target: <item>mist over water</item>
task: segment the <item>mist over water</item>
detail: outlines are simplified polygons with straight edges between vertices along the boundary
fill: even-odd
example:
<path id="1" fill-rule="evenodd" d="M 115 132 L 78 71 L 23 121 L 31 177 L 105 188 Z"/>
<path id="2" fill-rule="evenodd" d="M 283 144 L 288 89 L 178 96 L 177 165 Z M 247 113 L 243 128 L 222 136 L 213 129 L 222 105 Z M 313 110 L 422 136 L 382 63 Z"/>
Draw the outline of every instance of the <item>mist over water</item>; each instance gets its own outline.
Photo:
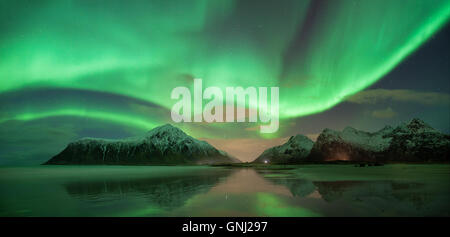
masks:
<path id="1" fill-rule="evenodd" d="M 450 215 L 450 192 L 447 185 L 450 178 L 450 165 L 389 165 L 382 167 L 354 167 L 350 165 L 309 165 L 292 167 L 263 168 L 231 168 L 196 166 L 64 166 L 0 167 L 0 216 L 446 216 Z"/>

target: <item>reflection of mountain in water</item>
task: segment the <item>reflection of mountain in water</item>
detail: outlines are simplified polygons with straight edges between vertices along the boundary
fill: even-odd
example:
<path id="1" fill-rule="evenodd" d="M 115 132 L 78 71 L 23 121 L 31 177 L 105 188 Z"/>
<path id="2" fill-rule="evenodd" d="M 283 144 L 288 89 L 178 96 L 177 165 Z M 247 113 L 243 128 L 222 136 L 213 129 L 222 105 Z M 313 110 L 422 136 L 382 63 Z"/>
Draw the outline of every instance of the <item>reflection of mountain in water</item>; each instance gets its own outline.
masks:
<path id="1" fill-rule="evenodd" d="M 89 203 L 97 202 L 102 203 L 119 200 L 134 201 L 144 199 L 144 205 L 154 206 L 162 209 L 172 215 L 211 215 L 225 213 L 232 215 L 253 215 L 254 211 L 264 207 L 253 206 L 256 197 L 262 193 L 275 195 L 287 205 L 315 210 L 329 216 L 366 216 L 433 216 L 448 215 L 450 192 L 444 181 L 436 180 L 419 182 L 398 180 L 335 180 L 331 179 L 319 181 L 297 176 L 295 172 L 283 170 L 227 169 L 210 169 L 206 171 L 182 174 L 176 173 L 168 174 L 162 173 L 158 176 L 151 177 L 147 176 L 133 179 L 128 176 L 121 179 L 116 176 L 110 179 L 99 178 L 76 182 L 72 181 L 64 184 L 67 193 L 71 196 Z M 185 205 L 188 199 L 190 205 Z"/>
<path id="2" fill-rule="evenodd" d="M 400 216 L 403 212 L 407 215 L 448 215 L 448 210 L 450 210 L 450 205 L 448 201 L 450 197 L 450 192 L 445 190 L 445 185 L 426 183 L 399 181 L 381 181 L 377 180 L 369 181 L 314 181 L 306 179 L 302 179 L 289 175 L 282 177 L 272 177 L 266 178 L 273 183 L 287 187 L 295 197 L 307 198 L 312 197 L 316 190 L 321 199 L 332 205 L 344 206 L 348 204 L 351 207 L 360 206 L 361 209 L 366 210 L 370 213 L 369 208 L 375 213 L 379 211 L 396 213 Z"/>
<path id="3" fill-rule="evenodd" d="M 280 178 L 269 180 L 276 184 L 286 186 L 294 196 L 303 197 L 305 197 L 309 195 L 315 191 L 316 187 L 311 181 L 303 179 L 285 178 Z"/>
<path id="4" fill-rule="evenodd" d="M 226 177 L 229 173 L 219 172 L 216 174 L 194 176 L 182 176 L 165 178 L 159 177 L 155 178 L 125 179 L 77 182 L 67 183 L 64 185 L 68 194 L 84 201 L 95 202 L 101 202 L 118 200 L 133 196 L 141 197 L 162 208 L 172 209 L 181 206 L 190 198 L 194 195 L 207 192 L 212 187 L 223 177 Z"/>
<path id="5" fill-rule="evenodd" d="M 317 188 L 323 199 L 329 202 L 335 201 L 341 199 L 350 199 L 360 201 L 366 198 L 376 198 L 381 200 L 406 202 L 410 203 L 418 209 L 419 209 L 425 206 L 427 202 L 430 202 L 432 198 L 432 194 L 426 190 L 424 190 L 424 184 L 418 183 L 397 182 L 391 181 L 334 181 L 332 182 L 313 182 Z"/>

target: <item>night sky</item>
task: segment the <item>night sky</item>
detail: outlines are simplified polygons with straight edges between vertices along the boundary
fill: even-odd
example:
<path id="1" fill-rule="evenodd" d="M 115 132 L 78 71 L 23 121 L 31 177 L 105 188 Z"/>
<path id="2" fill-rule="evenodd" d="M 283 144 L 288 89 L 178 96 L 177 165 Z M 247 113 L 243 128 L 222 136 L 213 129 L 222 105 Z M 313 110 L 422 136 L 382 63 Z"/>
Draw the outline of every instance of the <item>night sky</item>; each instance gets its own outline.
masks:
<path id="1" fill-rule="evenodd" d="M 34 165 L 42 163 L 60 151 L 70 142 L 83 137 L 120 138 L 142 134 L 156 126 L 171 122 L 170 109 L 176 101 L 169 99 L 172 89 L 179 86 L 193 87 L 193 78 L 202 78 L 204 86 L 280 87 L 280 128 L 277 133 L 264 135 L 259 132 L 259 123 L 184 123 L 176 125 L 192 136 L 203 139 L 244 161 L 252 161 L 266 148 L 283 143 L 292 135 L 302 133 L 314 139 L 325 127 L 340 130 L 347 126 L 373 132 L 387 125 L 395 126 L 416 116 L 442 132 L 450 133 L 450 64 L 449 60 L 450 24 L 450 0 L 417 0 L 394 1 L 390 0 L 270 1 L 77 1 L 60 0 L 50 1 L 20 1 L 0 1 L 0 165 Z M 258 109 L 250 104 L 250 109 Z"/>

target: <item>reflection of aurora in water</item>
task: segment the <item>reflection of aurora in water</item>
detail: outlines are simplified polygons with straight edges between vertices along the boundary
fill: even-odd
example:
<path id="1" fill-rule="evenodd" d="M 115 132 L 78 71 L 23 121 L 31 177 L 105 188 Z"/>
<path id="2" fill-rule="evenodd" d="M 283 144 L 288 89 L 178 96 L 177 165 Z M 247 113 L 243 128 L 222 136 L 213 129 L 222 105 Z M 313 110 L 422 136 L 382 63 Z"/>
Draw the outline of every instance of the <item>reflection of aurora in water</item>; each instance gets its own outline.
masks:
<path id="1" fill-rule="evenodd" d="M 86 100 L 79 96 L 63 96 L 52 104 L 38 99 L 27 105 L 19 102 L 29 97 L 12 96 L 12 104 L 2 109 L 0 121 L 15 119 L 30 120 L 65 115 L 92 118 L 133 126 L 146 130 L 167 121 L 159 112 L 169 109 L 173 103 L 169 98 L 170 92 L 176 86 L 192 86 L 193 77 L 203 78 L 205 86 L 280 86 L 281 118 L 296 117 L 320 112 L 334 106 L 348 96 L 365 88 L 380 79 L 440 29 L 450 16 L 450 2 L 446 0 L 426 1 L 358 1 L 358 5 L 350 1 L 288 1 L 261 3 L 256 6 L 250 3 L 229 1 L 176 1 L 169 4 L 164 1 L 123 5 L 121 1 L 104 4 L 98 4 L 64 1 L 49 1 L 36 7 L 22 6 L 20 2 L 2 2 L 2 23 L 0 75 L 0 93 L 29 93 L 30 88 L 51 88 L 55 90 L 82 90 L 98 95 Z M 123 97 L 127 102 L 120 104 L 105 104 L 103 99 L 111 95 Z"/>
<path id="2" fill-rule="evenodd" d="M 212 167 L 138 167 L 84 166 L 1 168 L 0 172 L 2 200 L 0 215 L 5 216 L 188 216 L 429 216 L 448 216 L 450 212 L 450 193 L 447 187 L 450 166 L 446 165 L 389 165 L 382 167 L 359 168 L 345 165 L 315 165 L 286 170 L 259 170 L 241 168 L 235 169 Z"/>

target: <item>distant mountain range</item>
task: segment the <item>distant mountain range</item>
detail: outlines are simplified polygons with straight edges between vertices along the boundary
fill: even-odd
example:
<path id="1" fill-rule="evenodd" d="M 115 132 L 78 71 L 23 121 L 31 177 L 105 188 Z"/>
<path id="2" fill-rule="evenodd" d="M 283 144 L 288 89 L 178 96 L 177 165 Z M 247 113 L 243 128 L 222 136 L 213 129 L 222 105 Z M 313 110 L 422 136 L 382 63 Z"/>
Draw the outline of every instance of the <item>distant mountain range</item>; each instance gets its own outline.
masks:
<path id="1" fill-rule="evenodd" d="M 230 156 L 225 152 L 218 150 L 207 142 L 198 140 L 193 138 L 174 126 L 167 124 L 153 129 L 145 134 L 145 136 L 128 138 L 120 140 L 112 140 L 93 138 L 85 138 L 71 143 L 61 152 L 43 164 L 49 165 L 54 164 L 105 164 L 128 165 L 136 165 L 140 164 L 147 165 L 193 164 L 217 164 L 242 162 L 237 159 Z"/>
<path id="2" fill-rule="evenodd" d="M 394 128 L 387 126 L 376 132 L 372 133 L 358 130 L 347 126 L 343 131 L 336 131 L 329 129 L 324 129 L 315 142 L 300 134 L 292 137 L 284 144 L 266 150 L 252 163 L 286 164 L 313 163 L 342 160 L 360 162 L 450 162 L 450 135 L 444 134 L 436 130 L 419 119 L 413 119 Z M 212 164 L 240 163 L 241 161 L 214 147 L 207 142 L 198 140 L 189 136 L 181 130 L 168 124 L 156 128 L 139 137 L 134 137 L 118 140 L 112 140 L 93 138 L 85 138 L 71 143 L 62 151 L 44 164 L 105 164 L 128 165 Z"/>
<path id="3" fill-rule="evenodd" d="M 367 132 L 348 127 L 341 131 L 336 131 L 329 129 L 324 129 L 317 139 L 315 143 L 308 138 L 302 135 L 292 136 L 285 144 L 268 149 L 261 154 L 253 163 L 293 163 L 318 162 L 342 160 L 351 161 L 374 162 L 446 162 L 450 161 L 450 135 L 444 134 L 436 130 L 419 119 L 413 119 L 408 123 L 404 123 L 395 128 L 388 126 L 374 133 Z"/>

